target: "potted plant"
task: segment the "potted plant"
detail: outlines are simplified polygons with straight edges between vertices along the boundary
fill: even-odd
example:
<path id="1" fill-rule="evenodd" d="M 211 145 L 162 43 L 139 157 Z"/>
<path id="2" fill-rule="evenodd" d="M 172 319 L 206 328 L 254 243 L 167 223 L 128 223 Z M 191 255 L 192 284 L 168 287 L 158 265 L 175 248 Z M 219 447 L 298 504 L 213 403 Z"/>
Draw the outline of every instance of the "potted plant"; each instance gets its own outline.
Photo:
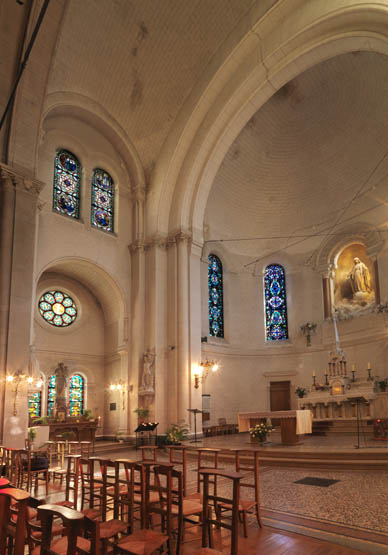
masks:
<path id="1" fill-rule="evenodd" d="M 388 381 L 387 379 L 383 379 L 385 380 L 378 381 L 378 385 L 380 389 L 380 391 L 385 392 L 388 385 Z"/>
<path id="2" fill-rule="evenodd" d="M 273 430 L 273 428 L 270 424 L 263 422 L 258 424 L 257 424 L 252 428 L 250 428 L 249 432 L 251 436 L 252 437 L 258 440 L 259 443 L 262 444 L 266 441 L 267 435 L 267 434 Z"/>
<path id="3" fill-rule="evenodd" d="M 82 413 L 82 416 L 84 420 L 88 420 L 92 419 L 92 411 L 89 409 L 84 409 Z"/>
<path id="4" fill-rule="evenodd" d="M 119 431 L 117 432 L 116 433 L 116 439 L 119 443 L 123 443 L 124 441 L 123 434 L 124 436 L 123 432 Z"/>
<path id="5" fill-rule="evenodd" d="M 140 423 L 145 421 L 148 417 L 150 412 L 149 409 L 141 407 L 138 408 L 133 411 L 138 414 L 139 419 Z"/>
<path id="6" fill-rule="evenodd" d="M 42 416 L 44 417 L 39 417 L 33 420 L 33 422 L 34 426 L 39 425 L 48 425 L 48 417 L 46 416 Z"/>
<path id="7" fill-rule="evenodd" d="M 179 445 L 180 443 L 188 438 L 189 430 L 186 424 L 182 423 L 183 424 L 174 424 L 166 431 L 165 438 L 165 443 L 169 445 Z"/>
<path id="8" fill-rule="evenodd" d="M 37 431 L 35 427 L 29 427 L 28 430 L 28 440 L 30 445 L 30 449 L 33 450 L 33 443 L 36 438 L 37 434 Z"/>
<path id="9" fill-rule="evenodd" d="M 299 398 L 303 398 L 307 393 L 306 389 L 302 387 L 297 387 L 295 392 Z"/>

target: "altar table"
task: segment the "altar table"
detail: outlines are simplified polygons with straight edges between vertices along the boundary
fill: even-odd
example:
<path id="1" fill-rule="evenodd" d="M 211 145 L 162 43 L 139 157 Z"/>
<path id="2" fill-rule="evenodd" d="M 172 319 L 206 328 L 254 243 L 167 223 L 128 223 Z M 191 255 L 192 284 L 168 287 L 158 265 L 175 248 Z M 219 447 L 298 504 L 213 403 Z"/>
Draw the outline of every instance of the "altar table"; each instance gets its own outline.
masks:
<path id="1" fill-rule="evenodd" d="M 289 410 L 285 411 L 274 411 L 254 412 L 238 413 L 239 432 L 246 432 L 257 424 L 268 418 L 280 419 L 281 439 L 283 445 L 294 445 L 300 443 L 297 436 L 303 434 L 312 433 L 312 413 L 308 410 Z"/>

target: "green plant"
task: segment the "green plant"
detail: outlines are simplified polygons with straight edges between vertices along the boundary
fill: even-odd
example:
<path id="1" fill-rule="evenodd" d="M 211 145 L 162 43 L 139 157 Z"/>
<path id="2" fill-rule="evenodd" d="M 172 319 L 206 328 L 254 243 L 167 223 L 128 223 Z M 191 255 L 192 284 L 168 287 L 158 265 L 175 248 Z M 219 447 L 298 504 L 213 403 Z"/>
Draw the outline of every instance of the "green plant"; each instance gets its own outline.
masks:
<path id="1" fill-rule="evenodd" d="M 385 391 L 388 386 L 388 381 L 387 379 L 383 379 L 385 380 L 378 381 L 378 385 L 381 391 Z"/>
<path id="2" fill-rule="evenodd" d="M 303 398 L 307 393 L 306 389 L 302 387 L 297 387 L 295 391 L 299 398 Z"/>
<path id="3" fill-rule="evenodd" d="M 150 412 L 149 409 L 141 407 L 138 408 L 133 411 L 138 414 L 139 418 L 144 418 L 144 419 L 148 417 Z"/>
<path id="4" fill-rule="evenodd" d="M 62 434 L 62 438 L 66 441 L 72 440 L 75 439 L 76 435 L 74 431 L 64 431 Z"/>
<path id="5" fill-rule="evenodd" d="M 173 424 L 166 432 L 165 436 L 167 444 L 177 444 L 187 439 L 188 438 L 189 430 L 185 422 L 180 424 Z"/>
<path id="6" fill-rule="evenodd" d="M 116 431 L 116 440 L 119 440 L 117 441 L 122 442 L 124 438 L 123 439 L 124 433 L 122 431 L 118 431 L 117 433 Z"/>
<path id="7" fill-rule="evenodd" d="M 35 427 L 29 427 L 28 430 L 28 438 L 30 442 L 33 442 L 35 439 L 37 435 L 37 432 Z"/>
<path id="8" fill-rule="evenodd" d="M 33 424 L 36 425 L 47 425 L 48 423 L 48 417 L 46 416 L 42 416 L 44 417 L 39 417 L 33 420 Z"/>
<path id="9" fill-rule="evenodd" d="M 92 411 L 89 409 L 84 409 L 82 413 L 82 415 L 85 419 L 90 420 L 92 417 Z"/>

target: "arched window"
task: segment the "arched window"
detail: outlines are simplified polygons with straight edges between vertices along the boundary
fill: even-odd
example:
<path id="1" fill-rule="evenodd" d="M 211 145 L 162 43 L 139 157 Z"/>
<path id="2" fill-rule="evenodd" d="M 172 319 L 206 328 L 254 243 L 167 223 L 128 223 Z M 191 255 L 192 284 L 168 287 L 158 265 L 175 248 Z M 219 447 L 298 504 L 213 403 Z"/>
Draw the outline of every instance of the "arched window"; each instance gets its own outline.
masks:
<path id="1" fill-rule="evenodd" d="M 93 226 L 109 232 L 114 232 L 114 182 L 110 175 L 105 171 L 101 169 L 95 169 L 93 175 L 92 183 L 91 214 L 91 222 Z"/>
<path id="2" fill-rule="evenodd" d="M 28 406 L 29 418 L 32 419 L 38 418 L 42 416 L 42 391 L 41 387 L 34 391 L 28 391 Z M 44 382 L 41 377 L 38 386 Z"/>
<path id="3" fill-rule="evenodd" d="M 288 339 L 287 306 L 286 291 L 285 272 L 283 266 L 272 264 L 266 267 L 264 279 L 265 299 L 266 327 L 266 340 L 271 341 L 283 340 Z"/>
<path id="4" fill-rule="evenodd" d="M 219 258 L 215 254 L 210 254 L 208 257 L 209 264 L 208 265 L 208 286 L 209 296 L 208 300 L 209 316 L 209 336 L 224 338 L 223 298 L 223 275 L 222 264 Z"/>
<path id="5" fill-rule="evenodd" d="M 71 377 L 70 381 L 69 402 L 69 412 L 70 416 L 78 416 L 82 415 L 84 408 L 84 378 L 77 374 L 76 374 Z"/>
<path id="6" fill-rule="evenodd" d="M 56 377 L 57 376 L 53 375 L 49 378 L 48 386 L 47 403 L 47 416 L 54 416 L 53 412 L 55 403 L 56 393 Z"/>
<path id="7" fill-rule="evenodd" d="M 67 215 L 77 219 L 79 218 L 80 204 L 80 183 L 81 171 L 79 162 L 73 154 L 65 150 L 59 150 L 55 158 L 54 175 L 54 183 L 53 206 L 56 211 Z"/>

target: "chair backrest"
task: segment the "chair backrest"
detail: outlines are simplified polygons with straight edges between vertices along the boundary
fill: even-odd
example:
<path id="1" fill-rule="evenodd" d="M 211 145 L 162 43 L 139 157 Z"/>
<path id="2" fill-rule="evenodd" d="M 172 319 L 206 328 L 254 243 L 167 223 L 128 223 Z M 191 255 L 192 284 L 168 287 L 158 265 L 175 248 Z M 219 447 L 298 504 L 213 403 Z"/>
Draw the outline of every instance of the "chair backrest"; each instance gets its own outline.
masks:
<path id="1" fill-rule="evenodd" d="M 158 491 L 159 495 L 159 506 L 153 505 L 149 508 L 149 512 L 159 514 L 166 519 L 167 536 L 172 537 L 172 508 L 174 504 L 178 509 L 178 521 L 183 518 L 182 512 L 183 504 L 183 487 L 182 472 L 174 469 L 174 464 L 161 464 L 154 467 L 155 481 L 152 486 L 147 479 L 146 484 L 147 491 Z M 146 498 L 149 497 L 146 490 Z"/>
<path id="2" fill-rule="evenodd" d="M 135 517 L 135 512 L 138 508 L 140 512 L 140 522 L 141 528 L 145 528 L 146 518 L 145 473 L 145 467 L 138 462 L 125 459 L 116 459 L 115 495 L 117 502 L 117 506 L 119 506 L 128 514 L 126 519 L 129 524 L 129 529 L 132 533 Z M 120 489 L 123 485 L 127 487 L 127 496 L 120 495 Z M 124 468 L 124 475 L 120 472 Z"/>
<path id="3" fill-rule="evenodd" d="M 219 418 L 218 420 L 218 424 L 221 425 L 219 426 L 226 425 L 226 418 Z"/>
<path id="4" fill-rule="evenodd" d="M 260 501 L 259 480 L 259 450 L 239 449 L 235 449 L 235 468 L 236 472 L 244 472 L 244 481 L 240 480 L 240 488 L 253 488 L 255 493 L 255 500 L 258 506 Z M 248 478 L 253 478 L 253 481 L 247 481 Z"/>
<path id="5" fill-rule="evenodd" d="M 16 501 L 18 508 L 18 517 L 16 523 L 14 550 L 14 555 L 24 555 L 24 544 L 26 536 L 26 512 L 27 502 L 30 496 L 26 491 L 15 488 L 5 488 L 0 490 L 0 554 L 3 555 L 6 553 L 6 546 L 8 531 L 8 526 L 11 520 L 11 500 Z"/>
<path id="6" fill-rule="evenodd" d="M 240 492 L 240 481 L 243 477 L 243 473 L 229 472 L 219 469 L 202 469 L 199 472 L 203 478 L 203 510 L 202 519 L 203 523 L 202 530 L 202 546 L 206 548 L 211 524 L 231 530 L 231 555 L 238 555 L 238 528 L 239 514 Z M 232 481 L 232 498 L 228 498 L 216 495 L 210 495 L 209 490 L 210 478 L 216 479 L 218 476 Z M 232 506 L 232 519 L 230 524 L 224 520 L 211 518 L 210 511 L 209 501 L 213 501 L 215 507 L 219 503 L 225 503 Z"/>
<path id="7" fill-rule="evenodd" d="M 72 509 L 55 505 L 50 504 L 46 505 L 42 505 L 38 507 L 38 517 L 42 525 L 42 540 L 40 552 L 41 555 L 53 555 L 57 552 L 51 549 L 52 531 L 52 526 L 54 517 L 59 517 L 62 521 L 63 525 L 66 529 L 67 543 L 67 548 L 66 555 L 75 555 L 77 552 L 77 537 L 81 535 L 84 529 L 84 515 L 81 513 Z"/>
<path id="8" fill-rule="evenodd" d="M 115 479 L 117 474 L 116 470 L 117 464 L 114 460 L 103 459 L 92 457 L 96 465 L 95 471 L 97 471 L 99 466 L 101 474 L 101 479 L 94 477 L 94 483 L 102 483 L 102 520 L 105 521 L 107 513 L 107 489 L 110 487 L 115 487 Z M 109 469 L 113 470 L 113 474 L 109 475 Z M 114 508 L 115 517 L 117 516 L 117 512 Z"/>
<path id="9" fill-rule="evenodd" d="M 186 446 L 178 446 L 172 445 L 167 447 L 170 453 L 169 462 L 176 466 L 180 466 L 182 470 L 183 490 L 183 496 L 186 496 L 187 492 L 187 450 Z M 177 456 L 180 452 L 180 457 L 177 458 Z"/>

